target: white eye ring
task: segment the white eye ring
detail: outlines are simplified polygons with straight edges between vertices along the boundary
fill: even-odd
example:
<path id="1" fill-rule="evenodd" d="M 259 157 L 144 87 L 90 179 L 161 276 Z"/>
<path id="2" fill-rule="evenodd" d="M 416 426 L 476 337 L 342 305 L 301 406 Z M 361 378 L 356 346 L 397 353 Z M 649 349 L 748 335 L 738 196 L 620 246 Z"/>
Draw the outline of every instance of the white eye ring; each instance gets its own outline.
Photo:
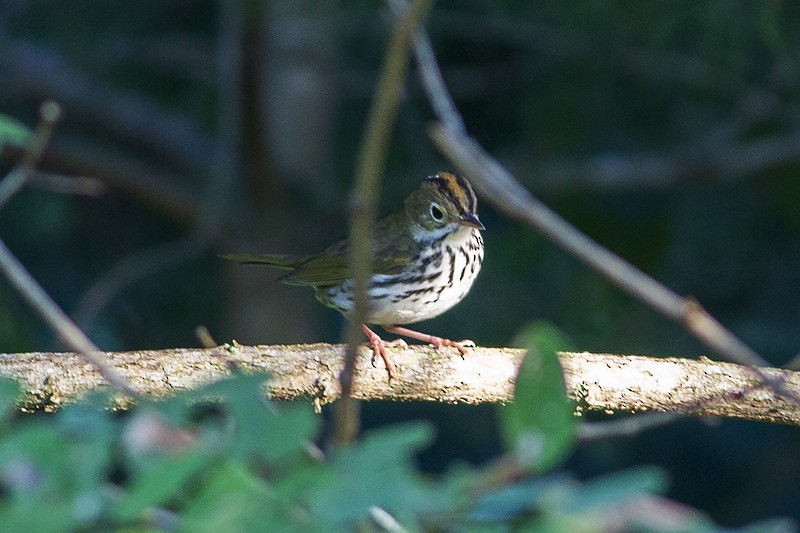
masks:
<path id="1" fill-rule="evenodd" d="M 430 214 L 433 219 L 438 222 L 442 221 L 444 217 L 443 209 L 435 202 L 430 205 Z"/>

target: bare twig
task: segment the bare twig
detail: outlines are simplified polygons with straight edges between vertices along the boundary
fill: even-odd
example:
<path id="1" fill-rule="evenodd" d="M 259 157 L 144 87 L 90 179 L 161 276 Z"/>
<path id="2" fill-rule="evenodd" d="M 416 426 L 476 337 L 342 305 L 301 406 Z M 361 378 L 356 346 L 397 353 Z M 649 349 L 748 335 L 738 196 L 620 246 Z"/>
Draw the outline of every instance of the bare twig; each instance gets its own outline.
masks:
<path id="1" fill-rule="evenodd" d="M 599 272 L 619 287 L 667 317 L 683 324 L 691 333 L 715 352 L 729 360 L 746 365 L 777 392 L 788 395 L 793 401 L 800 403 L 800 397 L 785 389 L 781 383 L 758 368 L 769 365 L 763 358 L 718 322 L 693 299 L 680 296 L 589 238 L 535 198 L 473 140 L 462 133 L 451 131 L 440 125 L 433 125 L 430 133 L 435 143 L 457 167 L 474 181 L 476 189 L 499 210 L 532 226 L 572 255 Z"/>
<path id="2" fill-rule="evenodd" d="M 404 85 L 409 61 L 410 41 L 428 11 L 431 0 L 416 0 L 399 21 L 392 33 L 365 130 L 355 174 L 354 192 L 352 197 L 351 236 L 352 246 L 350 264 L 354 282 L 354 308 L 351 315 L 347 338 L 348 344 L 344 367 L 340 377 L 344 400 L 337 404 L 335 411 L 334 439 L 341 445 L 354 440 L 359 430 L 358 407 L 350 394 L 356 368 L 355 361 L 358 347 L 362 340 L 361 324 L 368 313 L 366 295 L 372 267 L 373 231 L 380 180 L 383 173 L 390 135 L 394 124 Z"/>
<path id="3" fill-rule="evenodd" d="M 722 143 L 712 146 L 685 145 L 666 153 L 638 154 L 607 154 L 576 163 L 551 161 L 537 164 L 533 172 L 541 177 L 536 189 L 567 189 L 577 186 L 600 188 L 662 188 L 686 181 L 696 180 L 737 181 L 765 170 L 800 161 L 800 131 L 794 130 L 787 133 L 761 137 L 757 139 L 727 139 Z"/>
<path id="4" fill-rule="evenodd" d="M 96 368 L 103 377 L 113 386 L 122 392 L 133 397 L 138 393 L 105 362 L 99 354 L 100 350 L 86 336 L 65 314 L 34 279 L 0 239 L 0 269 L 11 284 L 48 325 L 69 347 L 79 352 L 84 359 Z M 40 122 L 20 162 L 0 183 L 0 207 L 22 188 L 33 173 L 47 146 L 54 127 L 61 115 L 60 105 L 48 100 L 40 107 Z"/>
<path id="5" fill-rule="evenodd" d="M 155 245 L 143 250 L 127 255 L 92 283 L 90 287 L 83 293 L 77 305 L 71 314 L 77 324 L 86 329 L 92 325 L 95 319 L 108 304 L 125 289 L 145 277 L 178 265 L 196 256 L 208 247 L 211 241 L 207 234 L 194 232 L 189 236 L 173 242 Z"/>
<path id="6" fill-rule="evenodd" d="M 137 391 L 109 365 L 104 360 L 99 349 L 67 316 L 32 277 L 0 239 L 0 269 L 15 289 L 70 348 L 79 352 L 82 358 L 91 364 L 109 384 L 126 394 L 132 396 L 137 396 Z"/>
<path id="7" fill-rule="evenodd" d="M 54 166 L 72 174 L 94 177 L 114 188 L 129 194 L 146 205 L 157 210 L 182 223 L 191 223 L 201 214 L 201 195 L 193 187 L 181 185 L 180 175 L 166 170 L 162 167 L 142 160 L 107 143 L 61 132 L 48 150 L 46 160 Z"/>
<path id="8" fill-rule="evenodd" d="M 43 155 L 44 151 L 50 140 L 54 128 L 61 116 L 61 107 L 53 101 L 46 101 L 40 107 L 39 112 L 40 118 L 32 139 L 23 153 L 22 159 L 0 183 L 0 208 L 4 207 L 8 200 L 23 188 L 32 175 Z"/>
<path id="9" fill-rule="evenodd" d="M 784 388 L 781 382 L 766 374 L 757 367 L 768 365 L 758 354 L 715 320 L 693 299 L 681 297 L 597 243 L 571 225 L 537 199 L 465 132 L 462 120 L 455 120 L 451 111 L 439 117 L 441 123 L 431 126 L 430 134 L 436 145 L 465 175 L 469 176 L 480 193 L 501 212 L 527 223 L 574 256 L 603 275 L 622 289 L 666 316 L 683 324 L 699 339 L 717 353 L 731 360 L 748 366 L 777 392 L 788 395 L 793 401 L 800 402 L 800 397 Z M 420 71 L 431 71 L 421 77 L 424 88 L 434 110 L 456 109 L 443 82 L 435 58 L 423 48 L 415 47 L 415 52 Z"/>
<path id="10" fill-rule="evenodd" d="M 136 35 L 124 34 L 111 36 L 95 46 L 89 52 L 89 60 L 93 68 L 99 71 L 115 69 L 121 64 L 143 65 L 163 72 L 171 77 L 179 76 L 193 83 L 214 84 L 218 73 L 214 59 L 214 44 L 211 38 L 184 34 L 169 34 L 162 33 L 155 35 Z"/>
<path id="11" fill-rule="evenodd" d="M 99 196 L 106 192 L 108 188 L 101 180 L 86 176 L 69 176 L 62 174 L 41 171 L 37 169 L 28 180 L 29 187 L 59 194 L 95 197 Z"/>
<path id="12" fill-rule="evenodd" d="M 434 51 L 426 31 L 415 31 L 413 38 L 413 50 L 417 62 L 420 66 L 419 73 L 425 87 L 445 87 L 444 80 L 435 57 Z M 465 131 L 464 122 L 451 98 L 437 98 L 429 100 L 434 109 L 436 116 L 451 128 L 457 131 Z M 405 0 L 390 0 L 389 3 L 395 16 L 399 16 L 405 11 Z"/>
<path id="13" fill-rule="evenodd" d="M 196 337 L 200 343 L 202 347 L 209 349 L 217 348 L 219 345 L 214 339 L 211 333 L 207 327 L 203 325 L 200 325 L 195 328 L 194 332 Z"/>
<path id="14" fill-rule="evenodd" d="M 535 50 L 547 58 L 558 60 L 576 59 L 608 69 L 617 69 L 645 80 L 661 83 L 681 84 L 726 96 L 737 94 L 764 92 L 762 88 L 748 85 L 748 81 L 736 72 L 705 61 L 698 56 L 665 50 L 654 52 L 631 44 L 619 39 L 604 41 L 576 31 L 535 22 L 519 17 L 464 13 L 451 10 L 443 10 L 436 19 L 436 30 L 449 35 L 463 36 L 465 28 L 480 27 L 481 31 L 470 33 L 466 38 L 479 43 L 505 44 Z"/>
<path id="15" fill-rule="evenodd" d="M 147 163 L 139 158 L 99 140 L 90 140 L 81 136 L 68 133 L 60 133 L 50 144 L 44 158 L 48 165 L 59 169 L 66 174 L 86 177 L 86 179 L 95 180 L 126 193 L 150 207 L 182 223 L 192 222 L 201 211 L 199 195 L 188 187 L 180 184 L 180 176 L 151 163 Z M 13 146 L 5 145 L 2 155 L 17 159 L 24 155 L 24 150 Z M 36 177 L 31 177 L 31 186 L 36 186 Z"/>

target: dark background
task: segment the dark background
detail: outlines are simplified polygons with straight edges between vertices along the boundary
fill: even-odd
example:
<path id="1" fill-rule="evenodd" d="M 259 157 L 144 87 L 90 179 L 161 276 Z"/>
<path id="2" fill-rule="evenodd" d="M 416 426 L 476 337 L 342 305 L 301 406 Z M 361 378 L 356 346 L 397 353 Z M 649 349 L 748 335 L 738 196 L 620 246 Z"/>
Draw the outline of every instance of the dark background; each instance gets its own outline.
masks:
<path id="1" fill-rule="evenodd" d="M 206 324 L 218 342 L 284 343 L 340 340 L 344 319 L 315 302 L 310 291 L 273 283 L 277 272 L 225 264 L 216 255 L 225 252 L 310 252 L 346 235 L 348 193 L 363 127 L 387 37 L 390 17 L 381 2 L 220 2 L 181 0 L 34 2 L 0 0 L 0 111 L 34 127 L 39 104 L 50 97 L 63 105 L 64 115 L 35 182 L 0 211 L 0 237 L 99 346 L 108 350 L 197 346 L 193 328 Z M 800 345 L 800 4 L 779 1 L 511 2 L 439 2 L 426 22 L 447 83 L 471 133 L 533 192 L 589 235 L 680 293 L 697 297 L 710 312 L 776 366 L 792 360 Z M 445 315 L 420 326 L 425 332 L 505 346 L 526 322 L 546 319 L 561 328 L 579 350 L 693 357 L 708 354 L 688 333 L 625 295 L 536 234 L 483 206 L 480 210 L 487 250 L 483 269 L 467 300 Z M 734 421 L 686 420 L 630 438 L 580 446 L 567 467 L 584 477 L 637 464 L 662 464 L 673 477 L 670 496 L 706 511 L 722 524 L 736 525 L 779 514 L 800 519 L 800 433 L 794 428 Z M 441 437 L 420 459 L 426 470 L 441 471 L 460 459 L 480 463 L 499 451 L 493 408 L 381 403 L 365 406 L 365 422 L 375 425 L 413 417 L 434 419 Z M 395 130 L 381 196 L 382 212 L 397 207 L 425 175 L 448 168 L 425 135 L 430 112 L 412 71 Z M 5 282 L 0 282 L 0 351 L 9 352 L 59 349 L 55 339 Z M 8 147 L 0 156 L 3 175 L 20 153 Z M 81 194 L 53 192 L 66 178 Z"/>

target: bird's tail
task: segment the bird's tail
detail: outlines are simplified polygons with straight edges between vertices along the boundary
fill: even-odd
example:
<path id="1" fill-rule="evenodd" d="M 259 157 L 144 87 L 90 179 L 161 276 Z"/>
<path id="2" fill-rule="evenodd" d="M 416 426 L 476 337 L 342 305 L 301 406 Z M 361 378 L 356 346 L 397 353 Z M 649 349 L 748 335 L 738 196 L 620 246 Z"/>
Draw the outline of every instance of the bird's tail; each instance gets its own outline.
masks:
<path id="1" fill-rule="evenodd" d="M 277 254 L 224 254 L 219 257 L 243 264 L 252 264 L 269 265 L 286 269 L 295 269 L 304 259 L 298 256 Z"/>

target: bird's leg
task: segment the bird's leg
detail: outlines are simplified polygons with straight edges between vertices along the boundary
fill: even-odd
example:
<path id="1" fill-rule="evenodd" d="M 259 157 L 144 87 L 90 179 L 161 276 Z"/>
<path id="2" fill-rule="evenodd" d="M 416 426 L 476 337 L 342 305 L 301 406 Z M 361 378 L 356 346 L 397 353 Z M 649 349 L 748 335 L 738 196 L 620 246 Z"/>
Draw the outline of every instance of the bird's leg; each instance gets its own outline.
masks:
<path id="1" fill-rule="evenodd" d="M 448 339 L 411 330 L 403 327 L 393 326 L 382 326 L 389 332 L 426 342 L 432 345 L 438 350 L 444 346 L 449 346 L 456 347 L 459 351 L 462 357 L 467 353 L 467 347 L 475 347 L 475 343 L 470 340 L 455 341 Z"/>
<path id="2" fill-rule="evenodd" d="M 407 344 L 401 339 L 397 339 L 393 341 L 385 341 L 363 323 L 362 325 L 362 330 L 368 339 L 373 351 L 372 363 L 374 367 L 376 358 L 380 356 L 383 360 L 390 378 L 394 377 L 394 367 L 386 351 L 386 346 L 393 346 L 398 345 L 403 347 L 407 347 Z"/>

